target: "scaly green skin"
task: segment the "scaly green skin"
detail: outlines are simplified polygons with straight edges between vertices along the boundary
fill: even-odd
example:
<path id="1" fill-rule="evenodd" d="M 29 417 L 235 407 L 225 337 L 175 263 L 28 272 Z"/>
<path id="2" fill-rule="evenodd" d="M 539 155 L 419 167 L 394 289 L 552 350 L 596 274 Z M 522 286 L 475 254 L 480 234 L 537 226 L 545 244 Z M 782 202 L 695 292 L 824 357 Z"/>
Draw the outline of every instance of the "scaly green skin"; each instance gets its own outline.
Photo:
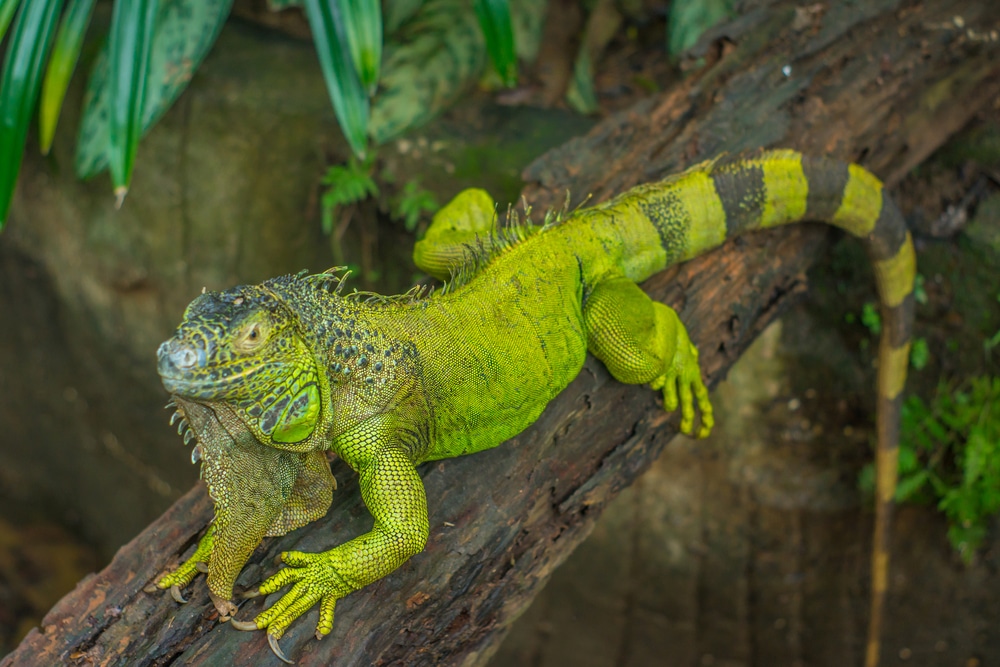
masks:
<path id="1" fill-rule="evenodd" d="M 281 557 L 288 566 L 259 585 L 263 595 L 293 584 L 285 595 L 252 623 L 276 640 L 297 617 L 319 602 L 318 638 L 331 631 L 336 600 L 387 575 L 424 546 L 428 535 L 427 504 L 416 464 L 490 449 L 525 429 L 578 373 L 589 350 L 623 383 L 648 383 L 662 391 L 666 410 L 682 409 L 681 431 L 706 436 L 713 425 L 711 405 L 697 364 L 698 354 L 674 311 L 650 299 L 635 283 L 673 264 L 696 256 L 745 231 L 808 219 L 827 221 L 863 239 L 874 263 L 887 328 L 880 353 L 879 402 L 879 496 L 869 664 L 874 664 L 887 568 L 888 509 L 895 484 L 895 428 L 906 367 L 915 269 L 912 244 L 894 204 L 882 195 L 880 183 L 861 167 L 774 150 L 743 159 L 708 162 L 550 225 L 493 231 L 493 202 L 481 191 L 466 191 L 440 212 L 414 254 L 418 266 L 443 279 L 475 248 L 446 291 L 427 297 L 340 296 L 340 279 L 327 274 L 273 279 L 260 285 L 203 294 L 190 304 L 174 337 L 161 346 L 159 369 L 166 389 L 179 399 L 188 419 L 199 405 L 202 419 L 192 426 L 203 450 L 230 452 L 204 461 L 203 470 L 217 507 L 213 531 L 205 537 L 199 557 L 208 551 L 208 586 L 224 614 L 237 574 L 262 535 L 284 532 L 327 510 L 330 486 L 316 457 L 331 449 L 359 473 L 362 497 L 375 519 L 372 531 L 323 553 L 286 552 Z M 157 583 L 161 588 L 186 584 L 195 574 L 190 562 Z M 275 519 L 295 498 L 299 510 L 282 524 Z M 696 430 L 695 407 L 702 413 Z"/>

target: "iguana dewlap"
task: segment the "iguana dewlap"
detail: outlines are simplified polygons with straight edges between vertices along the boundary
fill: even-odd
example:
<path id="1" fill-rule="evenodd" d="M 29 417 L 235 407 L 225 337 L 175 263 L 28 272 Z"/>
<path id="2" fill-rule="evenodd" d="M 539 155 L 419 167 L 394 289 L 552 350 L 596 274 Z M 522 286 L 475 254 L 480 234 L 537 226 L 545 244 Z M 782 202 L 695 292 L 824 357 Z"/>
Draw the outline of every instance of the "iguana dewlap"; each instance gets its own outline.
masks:
<path id="1" fill-rule="evenodd" d="M 217 514 L 194 556 L 155 584 L 160 588 L 184 587 L 207 559 L 208 587 L 223 616 L 233 613 L 233 583 L 253 549 L 265 535 L 280 535 L 327 512 L 334 484 L 323 452 L 331 449 L 359 474 L 362 497 L 375 520 L 372 531 L 322 553 L 283 552 L 286 566 L 258 586 L 263 595 L 293 584 L 279 601 L 240 627 L 266 629 L 273 647 L 292 621 L 319 603 L 318 638 L 331 632 L 336 600 L 383 577 L 424 548 L 429 533 L 427 503 L 417 464 L 490 449 L 527 428 L 580 370 L 588 351 L 603 361 L 616 379 L 661 390 L 666 410 L 681 409 L 680 431 L 704 437 L 713 425 L 712 410 L 698 365 L 698 353 L 673 309 L 652 300 L 635 284 L 674 264 L 691 259 L 744 232 L 804 220 L 826 221 L 861 239 L 874 266 L 884 321 L 878 372 L 878 482 L 871 625 L 865 664 L 875 665 L 887 579 L 890 509 L 895 487 L 900 395 L 905 381 L 913 310 L 914 250 L 902 217 L 875 177 L 859 166 L 778 150 L 735 159 L 719 158 L 538 227 L 522 226 L 494 229 L 494 203 L 482 190 L 465 191 L 438 213 L 414 254 L 418 267 L 452 283 L 439 293 L 387 298 L 340 294 L 340 278 L 330 274 L 279 277 L 258 285 L 202 294 L 190 304 L 176 333 L 159 351 L 159 374 L 199 441 L 196 450 Z"/>

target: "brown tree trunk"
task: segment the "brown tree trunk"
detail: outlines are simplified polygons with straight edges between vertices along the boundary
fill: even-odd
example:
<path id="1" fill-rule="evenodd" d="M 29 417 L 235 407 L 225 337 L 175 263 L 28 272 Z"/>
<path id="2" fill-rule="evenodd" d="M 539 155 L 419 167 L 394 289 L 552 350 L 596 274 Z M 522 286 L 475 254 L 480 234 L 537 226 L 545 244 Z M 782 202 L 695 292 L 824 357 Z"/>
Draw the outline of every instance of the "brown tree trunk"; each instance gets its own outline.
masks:
<path id="1" fill-rule="evenodd" d="M 892 185 L 1000 92 L 1000 47 L 990 33 L 1000 22 L 1000 4 L 975 0 L 832 2 L 806 10 L 789 1 L 755 9 L 713 32 L 718 40 L 705 39 L 708 65 L 676 86 L 604 121 L 589 134 L 547 154 L 527 168 L 525 196 L 537 209 L 563 204 L 566 191 L 598 201 L 716 154 L 760 146 L 785 146 L 862 162 Z M 675 433 L 676 418 L 664 415 L 652 390 L 615 383 L 600 364 L 590 359 L 579 377 L 552 403 L 535 425 L 502 447 L 473 456 L 425 465 L 422 470 L 430 506 L 431 535 L 426 550 L 387 578 L 338 603 L 334 634 L 319 643 L 312 638 L 316 609 L 293 625 L 281 645 L 300 664 L 483 664 L 554 568 L 585 538 L 606 503 L 643 471 Z M 187 606 L 141 591 L 157 574 L 187 552 L 212 513 L 209 500 L 200 484 L 119 552 L 107 569 L 79 583 L 1 665 L 66 664 L 269 664 L 273 661 L 263 633 L 242 633 L 218 622 L 202 581 L 191 587 Z M 805 288 L 804 272 L 825 243 L 824 229 L 806 225 L 744 237 L 700 259 L 657 275 L 643 286 L 649 293 L 677 308 L 702 352 L 703 370 L 714 385 L 758 332 Z M 325 550 L 369 528 L 371 521 L 360 500 L 355 479 L 341 463 L 333 468 L 341 485 L 328 516 L 285 537 L 264 542 L 237 583 L 248 587 L 273 570 L 272 558 L 283 549 Z M 245 602 L 237 617 L 249 620 L 265 603 Z"/>

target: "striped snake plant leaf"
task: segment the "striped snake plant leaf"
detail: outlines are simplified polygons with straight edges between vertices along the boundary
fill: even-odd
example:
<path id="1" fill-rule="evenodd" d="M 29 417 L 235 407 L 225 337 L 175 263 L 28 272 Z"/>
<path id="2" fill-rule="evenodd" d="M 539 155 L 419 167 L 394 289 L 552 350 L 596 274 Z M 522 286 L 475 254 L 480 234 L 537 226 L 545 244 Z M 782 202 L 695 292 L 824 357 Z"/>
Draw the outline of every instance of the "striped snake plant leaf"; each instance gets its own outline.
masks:
<path id="1" fill-rule="evenodd" d="M 363 159 L 366 149 L 369 114 L 368 97 L 352 60 L 346 33 L 345 18 L 340 11 L 338 0 L 303 0 L 304 9 L 312 31 L 315 45 L 330 98 L 343 133 L 355 155 Z"/>
<path id="2" fill-rule="evenodd" d="M 113 9 L 108 46 L 109 72 L 109 131 L 108 156 L 117 205 L 121 205 L 130 183 L 141 130 L 143 106 L 149 74 L 149 64 L 159 4 L 158 0 L 117 0 Z"/>
<path id="3" fill-rule="evenodd" d="M 63 0 L 34 0 L 22 4 L 15 21 L 0 79 L 0 230 L 6 221 L 25 147 L 27 131 L 41 85 L 43 66 L 54 37 Z"/>
<path id="4" fill-rule="evenodd" d="M 516 84 L 517 76 L 517 63 L 512 26 L 510 5 L 508 0 L 474 0 L 474 8 L 483 34 L 485 39 L 488 52 L 493 65 L 503 84 L 509 87 Z"/>
<path id="5" fill-rule="evenodd" d="M 426 0 L 415 13 L 404 16 L 399 28 L 387 40 L 378 96 L 373 101 L 370 133 L 376 143 L 382 143 L 428 121 L 432 117 L 453 103 L 478 80 L 487 64 L 485 42 L 471 0 Z M 527 61 L 533 60 L 537 51 L 547 6 L 545 0 L 512 0 L 510 4 L 512 27 L 518 56 Z M 397 6 L 410 10 L 409 0 L 396 0 L 387 5 L 386 25 L 389 26 L 390 9 Z"/>
<path id="6" fill-rule="evenodd" d="M 41 152 L 48 155 L 53 141 L 58 119 L 69 83 L 79 57 L 84 37 L 92 15 L 95 0 L 71 0 L 60 25 L 43 82 L 39 111 L 39 140 Z"/>
<path id="7" fill-rule="evenodd" d="M 186 88 L 196 70 L 215 42 L 230 12 L 233 0 L 160 0 L 159 13 L 154 34 L 142 115 L 142 132 L 146 133 L 162 116 Z M 108 48 L 107 44 L 91 70 L 77 142 L 75 168 L 79 178 L 88 178 L 98 173 L 108 166 L 109 128 L 107 121 L 110 97 Z"/>

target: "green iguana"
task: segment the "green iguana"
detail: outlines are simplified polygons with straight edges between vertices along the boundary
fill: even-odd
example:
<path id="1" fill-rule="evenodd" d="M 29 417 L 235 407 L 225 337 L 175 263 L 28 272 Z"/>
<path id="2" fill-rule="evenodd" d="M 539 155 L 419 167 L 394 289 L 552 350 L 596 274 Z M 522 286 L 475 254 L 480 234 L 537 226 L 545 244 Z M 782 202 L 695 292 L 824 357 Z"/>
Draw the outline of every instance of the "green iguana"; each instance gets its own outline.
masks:
<path id="1" fill-rule="evenodd" d="M 207 584 L 223 619 L 234 615 L 233 586 L 242 566 L 265 535 L 281 535 L 326 513 L 335 487 L 324 452 L 331 449 L 359 474 L 362 498 L 375 519 L 372 531 L 322 553 L 284 552 L 280 557 L 286 565 L 249 594 L 270 594 L 292 583 L 282 598 L 239 628 L 266 630 L 271 646 L 283 660 L 276 642 L 295 619 L 319 602 L 318 639 L 331 632 L 337 600 L 383 577 L 423 549 L 429 533 L 427 503 L 417 464 L 489 449 L 523 431 L 579 372 L 588 351 L 604 362 L 615 379 L 661 390 L 666 411 L 681 409 L 680 431 L 703 437 L 713 428 L 712 410 L 698 364 L 698 353 L 673 309 L 652 300 L 635 284 L 673 264 L 698 256 L 742 232 L 805 220 L 825 221 L 861 239 L 874 265 L 885 325 L 879 353 L 878 392 L 877 515 L 873 565 L 872 606 L 866 665 L 875 666 L 887 580 L 889 515 L 895 484 L 900 395 L 905 381 L 913 310 L 914 249 L 901 215 L 873 175 L 858 166 L 782 150 L 705 162 L 660 182 L 638 187 L 608 202 L 538 225 L 495 226 L 494 202 L 481 190 L 465 191 L 438 213 L 414 254 L 417 265 L 435 277 L 451 279 L 441 292 L 393 297 L 341 293 L 342 278 L 332 274 L 287 276 L 199 296 L 190 304 L 177 331 L 158 351 L 160 377 L 199 441 L 194 452 L 215 505 L 215 518 L 191 559 L 157 581 L 154 588 L 179 590 L 207 565 Z"/>

